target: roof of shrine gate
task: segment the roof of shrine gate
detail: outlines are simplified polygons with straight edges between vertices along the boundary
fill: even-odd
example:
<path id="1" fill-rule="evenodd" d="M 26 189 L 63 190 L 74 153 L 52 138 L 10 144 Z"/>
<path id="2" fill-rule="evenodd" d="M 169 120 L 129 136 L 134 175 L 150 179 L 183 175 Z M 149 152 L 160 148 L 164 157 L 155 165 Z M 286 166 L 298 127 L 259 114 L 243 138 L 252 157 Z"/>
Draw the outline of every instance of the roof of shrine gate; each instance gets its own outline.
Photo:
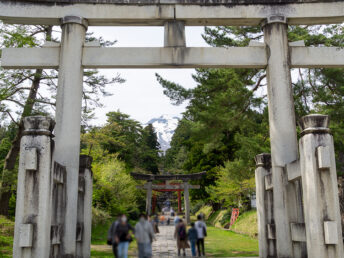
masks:
<path id="1" fill-rule="evenodd" d="M 202 172 L 190 174 L 166 174 L 162 175 L 146 174 L 136 173 L 132 172 L 131 175 L 134 179 L 141 180 L 145 180 L 149 181 L 160 180 L 164 181 L 165 180 L 180 180 L 184 181 L 200 179 L 204 176 L 205 176 L 206 172 Z"/>
<path id="2" fill-rule="evenodd" d="M 344 0 L 3 0 L 1 1 L 20 2 L 26 3 L 55 4 L 71 4 L 80 3 L 103 4 L 137 4 L 141 5 L 162 4 L 171 4 L 204 5 L 235 5 L 258 4 L 268 4 L 266 5 L 275 4 L 303 3 L 309 3 L 332 2 L 340 2 Z"/>

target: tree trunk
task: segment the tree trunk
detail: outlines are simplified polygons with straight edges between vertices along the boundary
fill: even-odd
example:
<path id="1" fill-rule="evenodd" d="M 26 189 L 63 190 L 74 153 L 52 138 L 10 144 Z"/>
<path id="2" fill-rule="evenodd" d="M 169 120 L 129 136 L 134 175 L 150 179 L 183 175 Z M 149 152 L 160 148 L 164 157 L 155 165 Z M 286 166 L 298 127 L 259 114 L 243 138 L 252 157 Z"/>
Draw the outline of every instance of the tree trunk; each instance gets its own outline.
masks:
<path id="1" fill-rule="evenodd" d="M 15 166 L 17 158 L 19 154 L 20 148 L 20 141 L 22 136 L 23 128 L 24 130 L 23 123 L 24 119 L 26 116 L 30 116 L 32 114 L 32 110 L 36 100 L 37 94 L 37 92 L 39 88 L 42 75 L 42 69 L 37 69 L 35 73 L 28 97 L 24 106 L 24 107 L 19 124 L 16 136 L 12 142 L 11 148 L 8 153 L 5 159 L 4 168 L 4 170 L 13 170 Z"/>
<path id="2" fill-rule="evenodd" d="M 9 201 L 12 194 L 12 192 L 10 191 L 5 191 L 7 192 L 3 192 L 0 199 L 0 215 L 8 216 L 9 214 L 8 207 L 9 209 Z"/>
<path id="3" fill-rule="evenodd" d="M 10 149 L 5 159 L 4 165 L 4 169 L 3 173 L 5 173 L 5 170 L 12 172 L 10 173 L 15 173 L 14 169 L 15 169 L 16 162 L 20 151 L 20 142 L 24 128 L 23 124 L 24 118 L 32 114 L 33 107 L 36 101 L 37 95 L 38 90 L 40 86 L 40 82 L 42 77 L 43 71 L 42 69 L 36 69 L 28 97 L 25 103 L 21 117 L 19 123 L 17 132 Z M 9 201 L 13 191 L 12 186 L 13 182 L 2 182 L 0 194 L 0 215 L 8 216 L 8 211 Z M 46 27 L 46 40 L 51 40 L 52 26 Z"/>

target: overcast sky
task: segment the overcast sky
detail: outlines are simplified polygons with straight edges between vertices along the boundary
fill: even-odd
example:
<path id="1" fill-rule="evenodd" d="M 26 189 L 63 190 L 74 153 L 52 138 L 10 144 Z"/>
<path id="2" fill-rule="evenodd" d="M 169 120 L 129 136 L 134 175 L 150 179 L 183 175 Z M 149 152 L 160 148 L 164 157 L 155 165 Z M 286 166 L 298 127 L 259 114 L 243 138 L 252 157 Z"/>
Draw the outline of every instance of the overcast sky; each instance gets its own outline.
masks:
<path id="1" fill-rule="evenodd" d="M 150 119 L 158 117 L 163 114 L 180 115 L 185 109 L 185 105 L 179 106 L 172 105 L 167 97 L 163 93 L 162 87 L 158 83 L 155 78 L 155 73 L 159 73 L 163 77 L 178 83 L 188 88 L 196 87 L 196 85 L 191 76 L 195 69 L 107 69 L 100 71 L 109 76 L 119 73 L 127 81 L 108 90 L 114 95 L 113 96 L 102 98 L 102 102 L 106 107 L 96 109 L 96 118 L 92 123 L 99 125 L 105 123 L 106 119 L 105 114 L 110 111 L 117 110 L 128 114 L 133 118 L 143 123 L 147 123 Z M 89 27 L 89 32 L 94 32 L 94 36 L 101 36 L 107 40 L 118 40 L 115 46 L 122 47 L 163 47 L 163 27 Z M 203 32 L 203 27 L 186 27 L 186 38 L 187 46 L 198 47 L 203 47 L 208 46 L 204 41 L 201 36 Z"/>

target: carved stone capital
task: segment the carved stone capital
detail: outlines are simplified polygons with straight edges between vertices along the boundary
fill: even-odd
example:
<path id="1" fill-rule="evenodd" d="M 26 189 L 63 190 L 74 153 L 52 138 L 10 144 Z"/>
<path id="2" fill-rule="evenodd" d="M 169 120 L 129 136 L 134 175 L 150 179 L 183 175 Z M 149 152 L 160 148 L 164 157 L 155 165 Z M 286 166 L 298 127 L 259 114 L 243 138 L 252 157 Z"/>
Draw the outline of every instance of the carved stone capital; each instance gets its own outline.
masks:
<path id="1" fill-rule="evenodd" d="M 278 23 L 287 24 L 287 20 L 286 16 L 282 15 L 281 15 L 275 14 L 277 15 L 272 15 L 263 20 L 260 24 L 260 25 L 263 29 L 266 25 L 271 24 Z"/>
<path id="2" fill-rule="evenodd" d="M 271 168 L 271 154 L 267 153 L 261 153 L 263 154 L 259 154 L 255 156 L 256 167 L 263 167 L 269 169 Z"/>
<path id="3" fill-rule="evenodd" d="M 77 16 L 66 16 L 62 18 L 61 17 L 60 24 L 62 28 L 65 24 L 78 24 L 84 26 L 87 31 L 88 27 L 88 21 L 84 18 Z"/>
<path id="4" fill-rule="evenodd" d="M 85 155 L 80 155 L 79 167 L 83 169 L 91 169 L 93 158 L 91 156 Z"/>
<path id="5" fill-rule="evenodd" d="M 55 125 L 55 121 L 52 119 L 48 117 L 42 116 L 30 116 L 24 118 L 24 130 L 23 135 L 46 135 L 51 136 Z"/>
<path id="6" fill-rule="evenodd" d="M 299 122 L 299 125 L 302 131 L 301 134 L 302 136 L 306 134 L 313 133 L 318 134 L 322 133 L 322 134 L 326 133 L 330 133 L 329 124 L 329 117 L 326 115 L 316 114 L 313 114 L 302 117 Z"/>

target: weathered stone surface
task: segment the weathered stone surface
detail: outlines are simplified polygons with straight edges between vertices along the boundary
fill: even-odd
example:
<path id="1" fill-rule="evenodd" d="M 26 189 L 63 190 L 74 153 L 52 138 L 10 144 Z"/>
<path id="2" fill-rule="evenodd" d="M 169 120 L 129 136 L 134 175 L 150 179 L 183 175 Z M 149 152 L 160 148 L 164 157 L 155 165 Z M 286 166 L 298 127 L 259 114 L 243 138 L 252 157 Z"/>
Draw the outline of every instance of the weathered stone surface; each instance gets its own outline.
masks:
<path id="1" fill-rule="evenodd" d="M 21 139 L 17 189 L 16 211 L 15 218 L 15 229 L 13 245 L 13 257 L 20 258 L 49 257 L 50 242 L 51 212 L 51 134 L 54 124 L 52 119 L 41 116 L 26 117 L 24 121 L 25 133 Z"/>
<path id="2" fill-rule="evenodd" d="M 344 3 L 340 1 L 336 2 L 313 2 L 312 4 L 300 3 L 279 4 L 271 5 L 255 3 L 251 5 L 227 4 L 227 6 L 219 5 L 179 4 L 152 4 L 148 5 L 143 1 L 139 4 L 95 4 L 77 3 L 73 4 L 63 3 L 37 4 L 29 2 L 0 1 L 0 19 L 7 23 L 33 24 L 48 25 L 57 25 L 61 24 L 61 18 L 70 15 L 77 15 L 86 19 L 90 26 L 164 26 L 165 22 L 169 20 L 177 20 L 184 21 L 186 26 L 219 26 L 223 25 L 234 26 L 258 26 L 265 18 L 276 15 L 285 16 L 291 26 L 300 24 L 307 25 L 340 23 L 344 22 Z"/>
<path id="3" fill-rule="evenodd" d="M 181 21 L 177 21 L 173 20 L 175 21 L 168 21 L 165 23 L 164 30 L 164 46 L 167 47 L 186 47 L 185 30 L 185 22 Z"/>
<path id="4" fill-rule="evenodd" d="M 316 114 L 313 114 L 302 117 L 299 122 L 299 125 L 302 131 L 302 135 L 310 133 L 328 133 L 330 132 L 329 125 L 329 117 L 326 115 Z"/>
<path id="5" fill-rule="evenodd" d="M 287 185 L 287 175 L 284 169 L 285 165 L 297 159 L 298 153 L 294 103 L 292 92 L 291 79 L 289 63 L 289 48 L 287 34 L 287 24 L 281 23 L 286 19 L 270 19 L 268 23 L 263 26 L 265 43 L 269 49 L 269 54 L 267 71 L 268 91 L 268 100 L 269 122 L 270 136 L 273 183 L 274 218 L 276 227 L 276 233 L 277 257 L 295 257 L 295 252 L 296 246 L 293 245 L 290 230 L 290 218 L 295 215 L 289 211 L 291 210 L 295 213 L 297 209 L 297 205 L 293 201 L 297 198 L 292 198 L 289 195 L 291 185 Z"/>
<path id="6" fill-rule="evenodd" d="M 78 194 L 79 168 L 81 109 L 81 105 L 83 89 L 83 78 L 82 55 L 86 32 L 85 19 L 74 16 L 69 16 L 62 19 L 62 32 L 60 56 L 60 60 L 56 107 L 55 149 L 53 157 L 54 161 L 66 167 L 66 196 L 65 215 L 62 243 L 63 254 L 74 256 L 76 251 L 76 235 L 77 213 Z"/>
<path id="7" fill-rule="evenodd" d="M 343 241 L 339 241 L 342 237 L 341 218 L 339 204 L 337 174 L 336 169 L 333 139 L 332 135 L 328 131 L 328 117 L 323 115 L 310 115 L 302 118 L 300 125 L 303 130 L 299 143 L 300 149 L 300 158 L 304 206 L 308 257 L 339 258 L 343 258 Z"/>
<path id="8" fill-rule="evenodd" d="M 276 4 L 299 3 L 308 3 L 327 2 L 331 2 L 342 1 L 340 0 L 10 0 L 13 2 L 20 2 L 43 3 L 66 4 L 81 3 L 85 3 L 108 4 L 138 4 L 142 5 L 149 4 L 185 4 L 206 5 L 224 5 L 257 4 Z"/>
<path id="9" fill-rule="evenodd" d="M 303 223 L 291 223 L 291 230 L 292 240 L 295 242 L 306 242 L 306 235 L 305 224 Z"/>
<path id="10" fill-rule="evenodd" d="M 299 180 L 301 177 L 300 163 L 299 160 L 296 160 L 296 161 L 289 163 L 286 166 L 286 170 L 288 177 L 288 181 L 292 181 Z"/>
<path id="11" fill-rule="evenodd" d="M 258 224 L 258 229 L 259 251 L 259 255 L 261 258 L 274 257 L 276 256 L 275 243 L 274 239 L 269 238 L 269 234 L 268 225 L 273 223 L 273 212 L 272 191 L 268 191 L 266 190 L 272 190 L 272 183 L 270 188 L 268 189 L 266 179 L 271 173 L 271 158 L 270 154 L 264 153 L 256 156 L 255 158 L 257 167 L 255 171 L 256 193 L 257 210 Z M 271 183 L 271 176 L 270 181 Z"/>
<path id="12" fill-rule="evenodd" d="M 271 167 L 271 154 L 269 153 L 261 153 L 263 154 L 259 154 L 255 156 L 256 167 L 263 167 L 267 169 L 270 169 Z"/>
<path id="13" fill-rule="evenodd" d="M 43 116 L 30 116 L 24 118 L 24 135 L 29 133 L 31 132 L 35 132 L 36 134 L 42 131 L 45 131 L 52 132 L 53 129 L 55 125 L 55 122 L 51 118 Z"/>

